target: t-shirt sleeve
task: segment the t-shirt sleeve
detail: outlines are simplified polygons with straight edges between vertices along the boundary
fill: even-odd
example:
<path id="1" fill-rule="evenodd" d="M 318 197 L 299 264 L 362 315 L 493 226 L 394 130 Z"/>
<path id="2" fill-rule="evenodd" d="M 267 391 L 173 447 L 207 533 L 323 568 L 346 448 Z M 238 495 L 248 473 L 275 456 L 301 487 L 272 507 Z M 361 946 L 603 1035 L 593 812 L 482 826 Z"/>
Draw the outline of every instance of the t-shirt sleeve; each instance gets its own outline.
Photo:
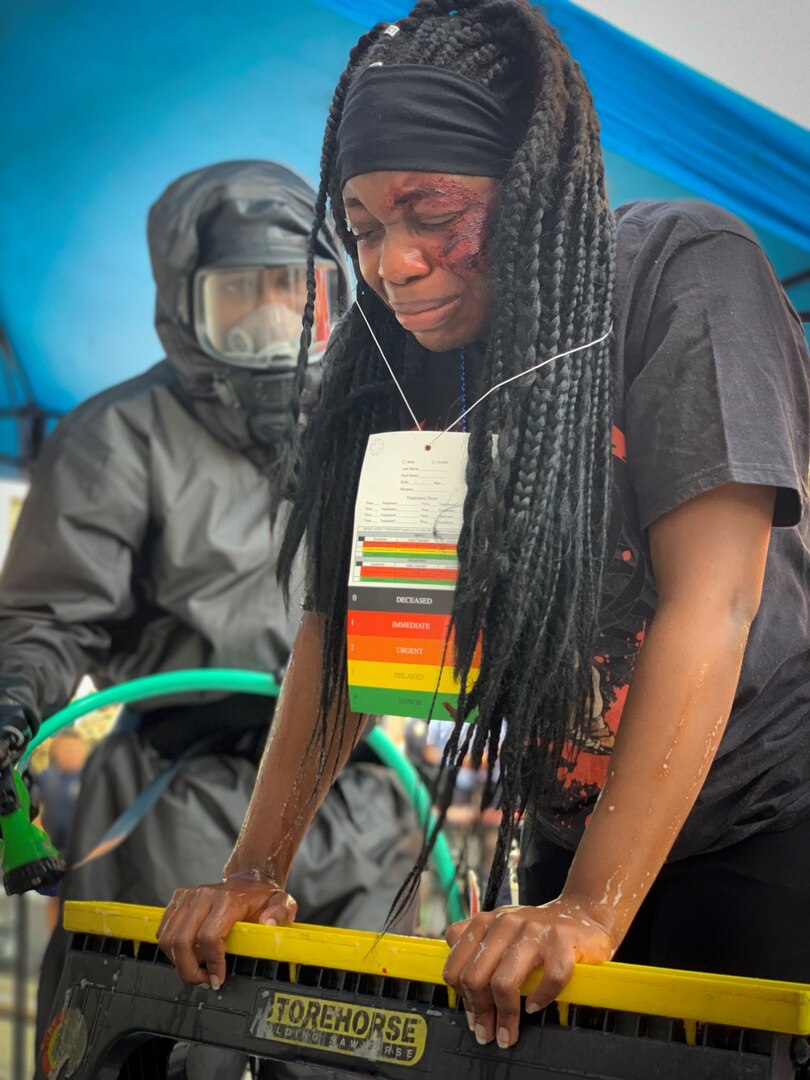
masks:
<path id="1" fill-rule="evenodd" d="M 808 401 L 808 352 L 798 318 L 786 300 L 771 265 L 759 246 L 739 231 L 718 229 L 701 232 L 673 251 L 655 283 L 655 293 L 645 311 L 646 326 L 633 328 L 636 341 L 643 340 L 643 361 L 626 392 L 624 418 L 628 460 L 643 528 L 690 498 L 729 482 L 767 485 L 777 488 L 774 526 L 791 526 L 799 522 L 806 497 L 810 442 L 810 405 Z"/>

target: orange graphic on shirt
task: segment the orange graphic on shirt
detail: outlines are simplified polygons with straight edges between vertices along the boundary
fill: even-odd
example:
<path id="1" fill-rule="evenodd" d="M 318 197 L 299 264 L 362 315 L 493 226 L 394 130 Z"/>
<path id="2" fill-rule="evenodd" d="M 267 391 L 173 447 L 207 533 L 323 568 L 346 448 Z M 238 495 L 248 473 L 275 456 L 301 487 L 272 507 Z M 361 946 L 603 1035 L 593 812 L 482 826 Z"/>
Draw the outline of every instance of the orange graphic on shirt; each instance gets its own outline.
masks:
<path id="1" fill-rule="evenodd" d="M 614 425 L 611 436 L 614 468 L 608 543 L 610 558 L 606 570 L 600 614 L 600 650 L 593 660 L 594 695 L 592 716 L 578 751 L 570 744 L 565 747 L 557 775 L 558 785 L 552 809 L 559 828 L 576 834 L 581 832 L 605 783 L 636 659 L 644 640 L 647 626 L 655 611 L 655 585 L 644 536 L 639 524 L 627 465 L 626 442 L 622 431 Z"/>

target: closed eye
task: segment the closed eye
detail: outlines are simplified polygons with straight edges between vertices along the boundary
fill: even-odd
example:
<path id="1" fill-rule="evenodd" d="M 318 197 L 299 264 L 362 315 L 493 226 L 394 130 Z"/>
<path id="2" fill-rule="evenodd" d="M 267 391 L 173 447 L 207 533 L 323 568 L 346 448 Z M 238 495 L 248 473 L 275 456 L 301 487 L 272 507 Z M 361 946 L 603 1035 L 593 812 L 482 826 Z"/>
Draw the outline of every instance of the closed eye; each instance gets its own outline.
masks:
<path id="1" fill-rule="evenodd" d="M 413 221 L 413 228 L 429 231 L 442 229 L 453 223 L 461 217 L 464 211 L 460 211 L 452 214 L 439 217 L 423 218 Z"/>
<path id="2" fill-rule="evenodd" d="M 350 235 L 358 244 L 366 243 L 377 237 L 381 231 L 381 225 L 356 228 L 352 228 L 349 224 L 348 228 Z"/>

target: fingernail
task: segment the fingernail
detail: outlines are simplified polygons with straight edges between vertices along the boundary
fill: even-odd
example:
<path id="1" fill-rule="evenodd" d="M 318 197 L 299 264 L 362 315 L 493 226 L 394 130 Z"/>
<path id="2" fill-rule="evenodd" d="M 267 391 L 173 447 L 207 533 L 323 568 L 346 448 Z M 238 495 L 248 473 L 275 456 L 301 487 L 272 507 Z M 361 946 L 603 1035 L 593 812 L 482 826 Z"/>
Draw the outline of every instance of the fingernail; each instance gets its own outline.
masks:
<path id="1" fill-rule="evenodd" d="M 219 991 L 221 987 L 221 982 L 219 978 L 215 976 L 211 976 L 210 982 L 211 984 L 211 988 L 215 991 Z"/>
<path id="2" fill-rule="evenodd" d="M 278 924 L 276 919 L 272 917 L 260 917 L 260 924 L 267 926 L 277 926 Z"/>
<path id="3" fill-rule="evenodd" d="M 534 1002 L 530 1002 L 526 1004 L 525 1010 L 527 1014 L 532 1014 L 536 1013 L 540 1011 L 542 1007 L 538 1004 Z"/>
<path id="4" fill-rule="evenodd" d="M 505 1027 L 499 1027 L 497 1033 L 497 1043 L 500 1049 L 504 1049 L 508 1048 L 510 1044 L 510 1037 L 508 1029 Z"/>
<path id="5" fill-rule="evenodd" d="M 208 991 L 211 989 L 211 985 L 208 983 L 202 983 L 200 984 L 202 988 Z"/>
<path id="6" fill-rule="evenodd" d="M 466 1011 L 466 1016 L 469 1028 L 471 1032 L 475 1032 L 475 1018 L 473 1013 L 469 1011 Z"/>
<path id="7" fill-rule="evenodd" d="M 486 1028 L 481 1024 L 475 1024 L 474 1030 L 476 1041 L 481 1045 L 485 1045 L 492 1040 L 487 1035 Z"/>

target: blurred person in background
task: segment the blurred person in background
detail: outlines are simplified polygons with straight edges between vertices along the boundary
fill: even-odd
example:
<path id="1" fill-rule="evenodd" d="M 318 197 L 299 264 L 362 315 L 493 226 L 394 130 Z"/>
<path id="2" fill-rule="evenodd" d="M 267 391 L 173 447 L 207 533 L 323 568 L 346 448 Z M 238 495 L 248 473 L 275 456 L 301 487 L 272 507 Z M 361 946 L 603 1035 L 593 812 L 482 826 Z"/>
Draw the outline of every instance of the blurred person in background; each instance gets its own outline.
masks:
<path id="1" fill-rule="evenodd" d="M 75 728 L 67 728 L 57 733 L 48 746 L 48 766 L 39 773 L 38 780 L 41 819 L 43 827 L 59 852 L 64 855 L 68 847 L 82 775 L 89 751 L 87 741 L 81 731 Z"/>
<path id="2" fill-rule="evenodd" d="M 60 854 L 64 856 L 68 848 L 81 782 L 82 773 L 89 751 L 87 741 L 81 731 L 75 728 L 66 728 L 55 735 L 48 745 L 48 766 L 39 773 L 36 780 L 40 808 L 39 823 L 48 834 Z M 47 929 L 52 931 L 58 919 L 59 903 L 57 898 L 50 898 L 47 911 Z"/>

